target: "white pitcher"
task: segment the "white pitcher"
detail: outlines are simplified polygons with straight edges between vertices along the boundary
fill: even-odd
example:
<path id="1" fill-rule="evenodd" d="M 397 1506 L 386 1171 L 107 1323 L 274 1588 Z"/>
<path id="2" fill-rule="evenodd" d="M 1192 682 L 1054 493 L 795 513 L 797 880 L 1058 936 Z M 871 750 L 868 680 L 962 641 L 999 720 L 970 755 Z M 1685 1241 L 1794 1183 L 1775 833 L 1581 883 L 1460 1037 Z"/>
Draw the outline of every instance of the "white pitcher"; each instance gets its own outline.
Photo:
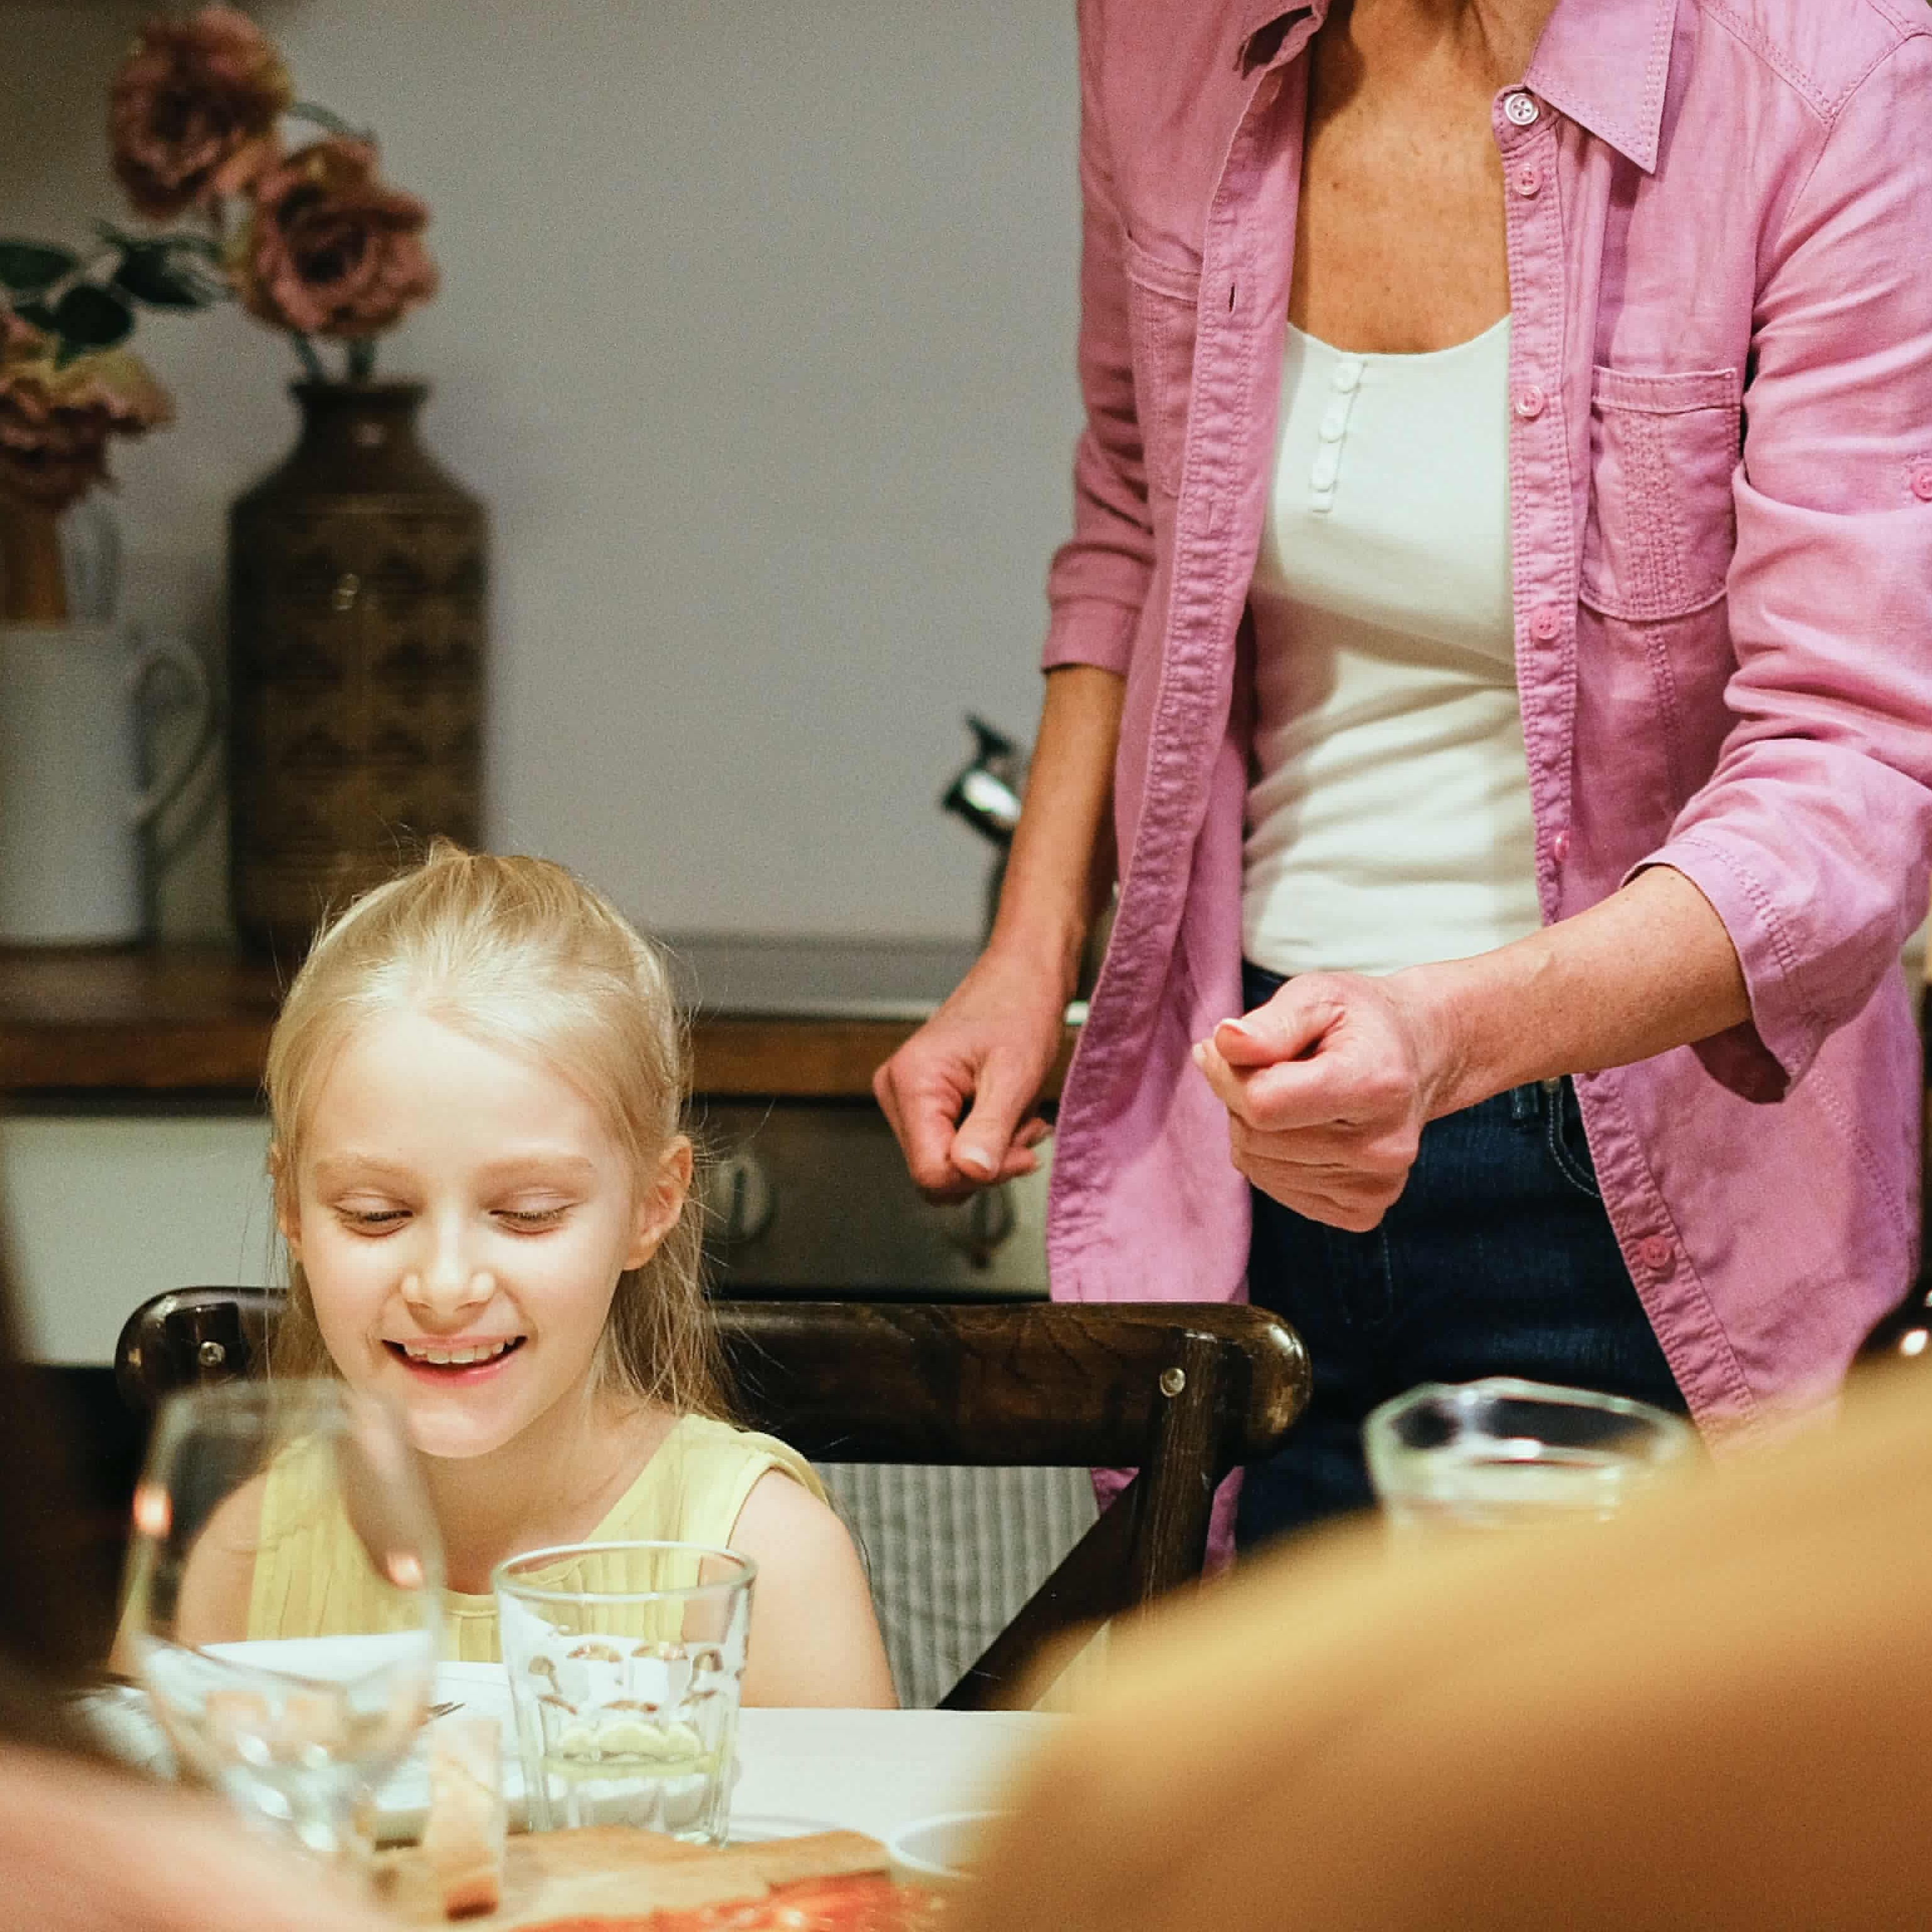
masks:
<path id="1" fill-rule="evenodd" d="M 189 781 L 212 742 L 216 723 L 208 680 L 198 656 L 178 640 L 145 640 L 123 628 L 105 624 L 0 625 L 0 943 L 46 944 L 113 943 L 140 938 L 144 929 L 144 830 Z M 142 789 L 142 742 L 150 681 L 166 668 L 178 675 L 189 692 L 195 727 L 169 769 Z"/>

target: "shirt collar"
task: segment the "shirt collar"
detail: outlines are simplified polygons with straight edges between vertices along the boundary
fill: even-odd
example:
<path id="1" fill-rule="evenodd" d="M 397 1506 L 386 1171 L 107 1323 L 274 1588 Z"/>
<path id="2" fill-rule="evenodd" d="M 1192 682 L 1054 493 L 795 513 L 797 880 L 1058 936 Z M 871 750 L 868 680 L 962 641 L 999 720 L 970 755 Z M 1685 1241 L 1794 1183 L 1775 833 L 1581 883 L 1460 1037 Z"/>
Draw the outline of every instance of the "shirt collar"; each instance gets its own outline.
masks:
<path id="1" fill-rule="evenodd" d="M 1524 84 L 1537 94 L 1604 141 L 1648 173 L 1656 167 L 1678 0 L 1558 0 L 1529 64 Z"/>
<path id="2" fill-rule="evenodd" d="M 1237 68 L 1245 76 L 1280 64 L 1298 54 L 1324 19 L 1330 0 L 1307 0 L 1307 4 L 1283 8 L 1279 0 L 1252 0 L 1242 11 L 1235 39 Z"/>
<path id="3" fill-rule="evenodd" d="M 1532 56 L 1524 83 L 1559 110 L 1613 146 L 1648 173 L 1656 166 L 1677 0 L 1558 0 Z M 1239 15 L 1237 64 L 1244 74 L 1278 64 L 1297 55 L 1326 16 L 1329 0 L 1283 9 L 1276 0 L 1256 0 Z"/>

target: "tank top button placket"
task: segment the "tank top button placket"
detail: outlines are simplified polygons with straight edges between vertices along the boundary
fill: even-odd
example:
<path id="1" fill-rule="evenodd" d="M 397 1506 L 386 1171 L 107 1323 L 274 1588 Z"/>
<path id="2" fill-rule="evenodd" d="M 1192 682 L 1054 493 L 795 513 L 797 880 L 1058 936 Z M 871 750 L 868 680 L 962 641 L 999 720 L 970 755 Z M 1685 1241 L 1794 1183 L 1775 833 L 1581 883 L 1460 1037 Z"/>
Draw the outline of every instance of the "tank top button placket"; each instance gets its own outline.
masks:
<path id="1" fill-rule="evenodd" d="M 1318 428 L 1318 446 L 1310 470 L 1310 507 L 1317 514 L 1328 514 L 1332 508 L 1342 443 L 1347 430 L 1354 394 L 1359 388 L 1364 365 L 1360 358 L 1346 356 L 1340 358 L 1330 377 L 1331 396 Z"/>

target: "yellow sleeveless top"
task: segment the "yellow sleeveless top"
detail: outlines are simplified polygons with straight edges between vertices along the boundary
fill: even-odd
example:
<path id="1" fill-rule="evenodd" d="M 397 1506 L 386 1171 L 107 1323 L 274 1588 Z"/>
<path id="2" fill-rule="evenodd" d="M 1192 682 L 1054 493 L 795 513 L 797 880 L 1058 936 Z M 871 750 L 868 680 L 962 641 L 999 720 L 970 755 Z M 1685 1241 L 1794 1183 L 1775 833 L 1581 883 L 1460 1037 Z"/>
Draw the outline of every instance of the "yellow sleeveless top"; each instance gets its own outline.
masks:
<path id="1" fill-rule="evenodd" d="M 275 1458 L 266 1478 L 247 1627 L 250 1640 L 364 1633 L 381 1627 L 384 1615 L 360 1545 L 316 1443 L 296 1443 Z M 754 1484 L 769 1471 L 781 1472 L 824 1501 L 826 1492 L 806 1460 L 778 1439 L 706 1418 L 686 1415 L 674 1426 L 587 1541 L 668 1540 L 728 1546 L 741 1508 Z M 494 1597 L 445 1590 L 443 1650 L 447 1660 L 472 1662 L 501 1660 Z M 569 1564 L 542 1574 L 544 1582 L 613 1588 L 613 1580 L 573 1576 Z"/>

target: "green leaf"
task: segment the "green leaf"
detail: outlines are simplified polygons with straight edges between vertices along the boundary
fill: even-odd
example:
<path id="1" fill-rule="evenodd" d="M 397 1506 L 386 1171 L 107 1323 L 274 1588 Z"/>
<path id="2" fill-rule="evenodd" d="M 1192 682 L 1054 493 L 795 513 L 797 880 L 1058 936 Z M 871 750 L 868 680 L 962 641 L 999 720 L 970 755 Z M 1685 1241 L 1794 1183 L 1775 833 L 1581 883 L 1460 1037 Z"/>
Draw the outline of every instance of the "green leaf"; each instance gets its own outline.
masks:
<path id="1" fill-rule="evenodd" d="M 167 244 L 148 244 L 128 247 L 110 286 L 122 296 L 149 306 L 172 310 L 196 310 L 208 305 L 211 298 L 202 280 L 189 268 L 176 263 Z"/>
<path id="2" fill-rule="evenodd" d="M 52 314 L 53 329 L 61 337 L 63 354 L 70 346 L 80 352 L 112 348 L 126 339 L 133 330 L 134 317 L 127 302 L 108 290 L 85 282 L 70 290 L 55 307 Z"/>
<path id="3" fill-rule="evenodd" d="M 356 127 L 339 114 L 319 103 L 302 100 L 294 103 L 287 111 L 292 118 L 305 121 L 329 134 L 343 136 L 374 145 L 373 130 Z"/>
<path id="4" fill-rule="evenodd" d="M 0 286 L 16 295 L 35 293 L 52 285 L 78 267 L 79 258 L 71 251 L 56 246 L 17 241 L 0 241 Z"/>

